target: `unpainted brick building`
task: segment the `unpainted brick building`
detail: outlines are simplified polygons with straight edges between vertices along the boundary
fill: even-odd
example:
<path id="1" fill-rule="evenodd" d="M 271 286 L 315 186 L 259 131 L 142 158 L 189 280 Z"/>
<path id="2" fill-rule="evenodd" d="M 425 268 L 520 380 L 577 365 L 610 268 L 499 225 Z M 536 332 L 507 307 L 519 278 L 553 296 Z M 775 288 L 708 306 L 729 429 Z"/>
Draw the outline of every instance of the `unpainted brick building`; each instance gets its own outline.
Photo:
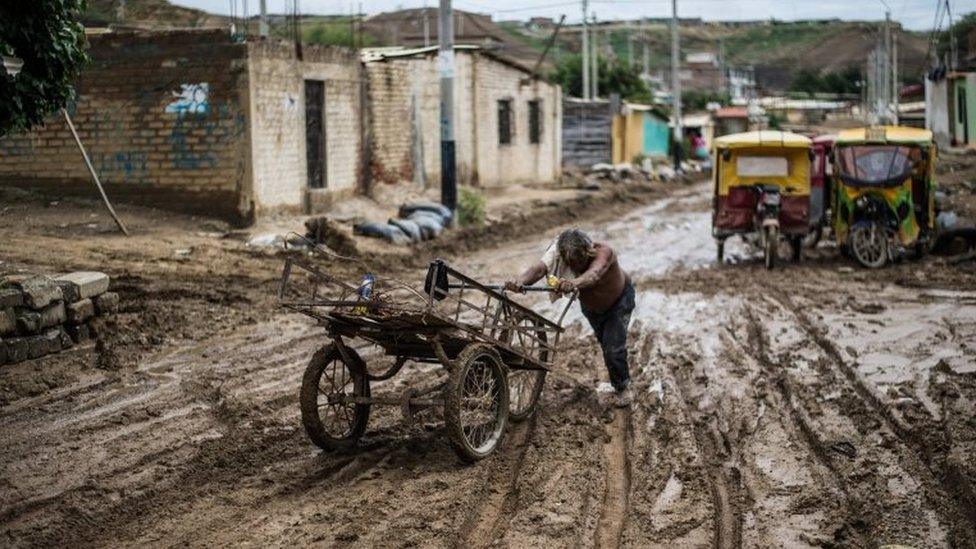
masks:
<path id="1" fill-rule="evenodd" d="M 218 216 L 244 225 L 263 212 L 282 209 L 311 210 L 358 190 L 363 174 L 363 69 L 355 50 L 335 47 L 305 47 L 300 61 L 293 43 L 272 40 L 236 42 L 222 30 L 184 30 L 160 32 L 116 32 L 89 36 L 91 64 L 83 70 L 77 86 L 79 100 L 68 109 L 111 198 L 184 212 Z M 0 184 L 46 189 L 61 194 L 94 195 L 94 190 L 82 158 L 61 116 L 53 116 L 41 128 L 0 138 Z"/>
<path id="2" fill-rule="evenodd" d="M 560 88 L 534 76 L 530 70 L 516 63 L 474 46 L 455 46 L 455 85 L 454 120 L 458 182 L 491 188 L 517 182 L 552 182 L 560 176 L 562 107 Z M 369 165 L 371 181 L 392 183 L 405 180 L 428 186 L 440 184 L 440 92 L 437 47 L 410 49 L 381 48 L 364 51 L 363 57 L 368 89 L 369 129 Z"/>

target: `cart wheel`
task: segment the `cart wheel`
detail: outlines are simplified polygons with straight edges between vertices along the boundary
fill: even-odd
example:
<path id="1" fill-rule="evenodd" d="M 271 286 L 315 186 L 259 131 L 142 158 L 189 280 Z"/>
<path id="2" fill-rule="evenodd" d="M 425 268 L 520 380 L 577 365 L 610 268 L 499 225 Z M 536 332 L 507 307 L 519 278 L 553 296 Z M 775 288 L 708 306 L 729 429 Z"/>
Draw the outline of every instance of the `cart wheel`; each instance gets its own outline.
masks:
<path id="1" fill-rule="evenodd" d="M 535 409 L 542 392 L 547 372 L 543 370 L 537 370 L 515 369 L 509 368 L 508 375 L 509 397 L 509 421 L 520 422 L 531 416 Z M 517 331 L 509 338 L 508 331 L 502 332 L 500 339 L 522 349 L 529 355 L 544 363 L 548 363 L 549 353 L 547 347 L 547 333 L 541 329 L 534 332 L 535 339 Z M 529 326 L 536 326 L 531 320 L 525 319 L 522 323 L 528 323 Z"/>
<path id="2" fill-rule="evenodd" d="M 717 262 L 720 266 L 724 261 L 724 253 L 725 239 L 719 239 L 716 241 L 717 249 Z"/>
<path id="3" fill-rule="evenodd" d="M 346 450 L 352 448 L 365 430 L 368 420 L 370 405 L 343 402 L 346 397 L 370 397 L 369 384 L 361 358 L 352 348 L 347 350 L 351 358 L 359 364 L 347 365 L 335 344 L 330 344 L 319 349 L 313 356 L 304 374 L 300 396 L 302 420 L 306 432 L 313 443 L 325 450 Z"/>
<path id="4" fill-rule="evenodd" d="M 444 413 L 447 432 L 457 454 L 463 461 L 474 462 L 489 456 L 503 440 L 509 413 L 509 394 L 505 368 L 497 352 L 485 344 L 469 344 L 458 356 L 445 388 L 445 404 Z"/>

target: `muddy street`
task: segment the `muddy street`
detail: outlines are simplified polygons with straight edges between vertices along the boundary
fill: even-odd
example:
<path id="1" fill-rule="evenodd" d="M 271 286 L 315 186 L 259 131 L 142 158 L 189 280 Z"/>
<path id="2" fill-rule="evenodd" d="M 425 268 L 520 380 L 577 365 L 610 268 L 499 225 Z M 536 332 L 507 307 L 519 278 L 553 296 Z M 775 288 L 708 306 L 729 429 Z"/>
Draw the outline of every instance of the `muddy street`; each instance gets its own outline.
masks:
<path id="1" fill-rule="evenodd" d="M 733 239 L 725 251 L 731 263 L 718 266 L 710 233 L 710 187 L 702 183 L 675 190 L 645 205 L 630 204 L 613 219 L 579 220 L 578 225 L 614 247 L 638 289 L 627 345 L 637 398 L 631 409 L 612 409 L 600 351 L 577 306 L 570 311 L 556 369 L 549 374 L 537 414 L 511 427 L 498 453 L 475 465 L 461 465 L 446 441 L 441 420 L 430 411 L 408 426 L 396 407 L 374 407 L 360 447 L 348 453 L 322 453 L 308 441 L 299 419 L 298 390 L 307 360 L 326 341 L 311 320 L 276 308 L 271 295 L 279 259 L 235 256 L 234 261 L 259 262 L 261 278 L 243 283 L 245 296 L 214 307 L 252 309 L 246 323 L 216 315 L 221 328 L 205 338 L 175 338 L 150 347 L 130 369 L 85 368 L 46 391 L 23 392 L 0 408 L 0 537 L 4 546 L 297 545 L 376 547 L 875 547 L 891 543 L 917 547 L 976 547 L 976 292 L 973 273 L 934 257 L 872 272 L 854 268 L 825 243 L 802 263 L 766 272 L 756 251 Z M 564 225 L 447 257 L 459 269 L 491 282 L 505 280 L 536 258 Z M 395 395 L 436 381 L 437 367 L 411 364 L 397 378 L 372 384 L 372 395 Z M 552 314 L 560 305 L 526 295 L 521 301 Z M 371 369 L 382 372 L 384 360 L 362 349 Z M 399 275 L 416 282 L 423 270 L 411 269 Z"/>

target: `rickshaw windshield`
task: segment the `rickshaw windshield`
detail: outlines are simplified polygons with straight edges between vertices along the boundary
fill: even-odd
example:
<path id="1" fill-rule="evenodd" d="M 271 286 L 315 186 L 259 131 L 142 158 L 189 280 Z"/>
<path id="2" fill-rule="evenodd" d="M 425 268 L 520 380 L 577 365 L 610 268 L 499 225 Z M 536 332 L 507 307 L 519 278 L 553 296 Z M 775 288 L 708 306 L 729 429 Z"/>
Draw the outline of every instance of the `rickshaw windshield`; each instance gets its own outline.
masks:
<path id="1" fill-rule="evenodd" d="M 911 174 L 914 162 L 912 156 L 912 148 L 907 146 L 891 145 L 862 145 L 838 148 L 837 152 L 839 175 L 844 183 L 856 187 L 887 187 L 899 185 Z"/>

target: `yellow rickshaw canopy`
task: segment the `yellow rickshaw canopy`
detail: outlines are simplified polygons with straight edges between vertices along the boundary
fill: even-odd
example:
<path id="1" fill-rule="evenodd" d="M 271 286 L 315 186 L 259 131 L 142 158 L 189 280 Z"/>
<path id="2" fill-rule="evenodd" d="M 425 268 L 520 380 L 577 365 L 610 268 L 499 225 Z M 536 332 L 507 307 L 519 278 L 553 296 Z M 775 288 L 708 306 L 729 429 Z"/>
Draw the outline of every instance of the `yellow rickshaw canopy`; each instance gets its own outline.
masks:
<path id="1" fill-rule="evenodd" d="M 730 149 L 764 147 L 807 148 L 811 146 L 812 141 L 805 136 L 795 133 L 776 130 L 760 130 L 726 135 L 714 139 L 714 148 L 719 149 Z"/>
<path id="2" fill-rule="evenodd" d="M 840 145 L 871 143 L 914 144 L 921 145 L 932 144 L 933 134 L 929 130 L 911 127 L 893 126 L 875 126 L 850 129 L 838 132 L 835 144 Z"/>

